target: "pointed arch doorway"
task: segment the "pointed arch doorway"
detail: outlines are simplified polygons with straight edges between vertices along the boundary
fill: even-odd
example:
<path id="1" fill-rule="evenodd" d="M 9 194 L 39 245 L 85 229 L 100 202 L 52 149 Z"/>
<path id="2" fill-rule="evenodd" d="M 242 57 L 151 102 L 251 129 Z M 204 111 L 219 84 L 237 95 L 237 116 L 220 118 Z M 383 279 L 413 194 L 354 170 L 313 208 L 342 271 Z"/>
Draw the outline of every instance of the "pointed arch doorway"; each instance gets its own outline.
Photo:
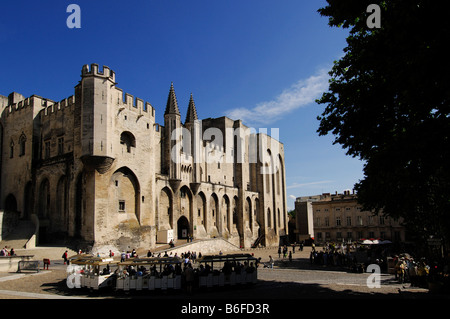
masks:
<path id="1" fill-rule="evenodd" d="M 184 216 L 182 216 L 178 219 L 177 224 L 177 238 L 180 239 L 187 239 L 190 234 L 189 233 L 189 223 L 188 219 Z"/>

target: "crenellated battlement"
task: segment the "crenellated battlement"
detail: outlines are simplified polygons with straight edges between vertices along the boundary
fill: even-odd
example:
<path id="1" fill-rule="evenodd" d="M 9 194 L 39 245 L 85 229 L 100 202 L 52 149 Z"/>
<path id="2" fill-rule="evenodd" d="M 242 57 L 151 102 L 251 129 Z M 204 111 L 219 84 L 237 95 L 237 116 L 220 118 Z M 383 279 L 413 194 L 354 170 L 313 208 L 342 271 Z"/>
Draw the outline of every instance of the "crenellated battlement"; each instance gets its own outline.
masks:
<path id="1" fill-rule="evenodd" d="M 48 104 L 43 111 L 43 115 L 50 115 L 59 111 L 63 111 L 67 108 L 69 108 L 73 105 L 75 104 L 75 96 L 71 96 L 65 99 L 64 99 L 59 102 L 52 103 L 48 103 Z"/>
<path id="2" fill-rule="evenodd" d="M 48 105 L 54 103 L 54 101 L 47 99 L 41 97 L 36 95 L 33 95 L 27 98 L 20 95 L 23 98 L 20 100 L 15 99 L 13 102 L 8 103 L 2 112 L 2 116 L 8 116 L 6 117 L 14 116 L 15 113 L 20 114 L 38 112 Z M 13 92 L 10 96 L 14 94 Z"/>
<path id="3" fill-rule="evenodd" d="M 132 95 L 128 93 L 122 91 L 122 89 L 115 87 L 117 93 L 111 93 L 117 95 L 115 103 L 114 101 L 114 97 L 112 98 L 113 104 L 117 106 L 119 112 L 127 108 L 130 111 L 135 112 L 143 116 L 155 117 L 155 110 L 152 105 L 148 102 L 146 102 L 142 99 L 137 97 L 136 98 Z"/>
<path id="4" fill-rule="evenodd" d="M 103 65 L 103 70 L 100 70 L 99 65 L 95 63 L 89 65 L 87 64 L 82 67 L 82 77 L 96 76 L 98 77 L 107 78 L 114 83 L 109 87 L 113 90 L 110 90 L 109 94 L 111 94 L 110 99 L 112 106 L 116 106 L 118 113 L 125 109 L 133 112 L 137 112 L 139 116 L 144 116 L 155 117 L 155 110 L 149 102 L 145 102 L 142 98 L 135 97 L 131 94 L 124 92 L 121 88 L 116 87 L 115 76 L 115 72 L 108 67 Z"/>
<path id="5" fill-rule="evenodd" d="M 101 72 L 98 64 L 92 63 L 90 66 L 86 64 L 82 68 L 82 72 L 81 76 L 83 77 L 92 76 L 98 76 L 110 79 L 113 82 L 115 82 L 115 72 L 112 70 L 107 66 L 103 66 L 103 70 Z"/>
<path id="6" fill-rule="evenodd" d="M 24 99 L 14 104 L 6 106 L 2 114 L 3 119 L 6 117 L 12 120 L 17 116 L 33 116 L 39 113 L 43 116 L 47 116 L 69 108 L 75 104 L 75 97 L 71 96 L 58 102 L 53 101 L 36 95 L 32 95 L 32 96 Z"/>
<path id="7" fill-rule="evenodd" d="M 118 114 L 125 109 L 137 115 L 138 120 L 142 116 L 155 119 L 155 109 L 149 102 L 125 92 L 116 86 L 115 79 L 115 72 L 105 65 L 101 71 L 98 64 L 93 64 L 82 66 L 82 77 L 96 76 L 108 79 L 113 82 L 108 84 L 109 88 L 107 97 L 109 101 L 110 107 L 116 110 Z M 33 117 L 40 113 L 42 117 L 48 116 L 62 111 L 75 105 L 75 94 L 58 102 L 36 95 L 31 96 L 26 98 L 19 93 L 13 92 L 8 97 L 1 96 L 2 116 L 7 117 L 14 116 L 15 113 L 25 114 L 32 113 Z"/>

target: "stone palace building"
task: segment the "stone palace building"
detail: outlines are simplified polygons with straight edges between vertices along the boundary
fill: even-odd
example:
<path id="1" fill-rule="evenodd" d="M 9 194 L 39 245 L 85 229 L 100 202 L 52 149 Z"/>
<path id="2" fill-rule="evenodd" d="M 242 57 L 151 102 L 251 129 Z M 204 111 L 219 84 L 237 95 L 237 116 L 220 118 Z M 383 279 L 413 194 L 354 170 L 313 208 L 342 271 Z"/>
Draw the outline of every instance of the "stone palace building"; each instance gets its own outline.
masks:
<path id="1" fill-rule="evenodd" d="M 192 236 L 196 239 L 220 237 L 238 246 L 247 247 L 254 245 L 278 245 L 280 237 L 287 235 L 287 215 L 283 144 L 266 134 L 252 131 L 240 121 L 224 117 L 199 120 L 194 101 L 191 94 L 186 116 L 182 119 L 173 85 L 171 85 L 164 114 L 164 127 L 155 122 L 155 109 L 151 104 L 122 91 L 117 85 L 115 72 L 104 65 L 101 71 L 97 64 L 83 66 L 79 83 L 75 86 L 74 95 L 58 102 L 35 95 L 26 98 L 16 92 L 0 97 L 1 117 L 0 125 L 1 143 L 0 207 L 4 213 L 13 214 L 20 220 L 31 220 L 36 227 L 36 242 L 51 242 L 52 238 L 77 238 L 93 245 L 112 245 L 118 247 L 155 247 L 156 243 L 185 238 Z"/>

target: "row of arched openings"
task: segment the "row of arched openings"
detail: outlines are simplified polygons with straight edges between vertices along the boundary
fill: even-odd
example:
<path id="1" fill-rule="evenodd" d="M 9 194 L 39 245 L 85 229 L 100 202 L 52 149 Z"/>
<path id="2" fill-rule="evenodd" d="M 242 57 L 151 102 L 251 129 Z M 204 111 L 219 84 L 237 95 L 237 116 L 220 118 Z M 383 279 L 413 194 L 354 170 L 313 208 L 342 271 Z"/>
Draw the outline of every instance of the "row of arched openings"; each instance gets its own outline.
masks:
<path id="1" fill-rule="evenodd" d="M 285 212 L 285 203 L 284 201 L 285 193 L 284 168 L 283 161 L 280 154 L 274 157 L 268 148 L 267 150 L 263 173 L 265 176 L 265 192 L 271 199 L 273 206 L 267 208 L 267 212 L 266 219 L 268 227 L 275 229 L 282 227 L 282 223 L 284 222 L 282 212 Z"/>
<path id="2" fill-rule="evenodd" d="M 245 219 L 242 221 L 238 220 L 241 218 L 238 212 L 239 208 L 239 200 L 238 196 L 231 197 L 226 194 L 220 197 L 215 193 L 212 193 L 208 199 L 204 192 L 200 191 L 195 197 L 188 186 L 184 186 L 180 188 L 181 211 L 181 216 L 185 216 L 188 220 L 190 226 L 199 225 L 203 225 L 207 233 L 214 226 L 220 234 L 224 232 L 232 232 L 235 228 L 239 232 L 240 228 L 237 226 L 239 222 L 245 222 L 247 227 L 253 231 L 259 205 L 259 199 L 255 199 L 253 205 L 250 197 L 247 197 L 244 203 L 244 207 Z M 161 225 L 165 224 L 173 229 L 175 224 L 173 213 L 173 197 L 172 192 L 168 187 L 164 187 L 160 192 L 159 203 L 159 214 L 157 224 Z M 194 200 L 196 204 L 196 211 L 194 211 Z"/>
<path id="3" fill-rule="evenodd" d="M 20 217 L 24 219 L 29 219 L 32 213 L 35 213 L 40 220 L 49 219 L 54 223 L 58 223 L 62 227 L 67 229 L 59 229 L 67 231 L 69 219 L 68 207 L 69 197 L 69 186 L 67 181 L 67 177 L 64 175 L 57 180 L 56 191 L 52 192 L 49 179 L 45 177 L 40 181 L 35 190 L 33 190 L 33 185 L 31 181 L 26 184 L 24 189 L 23 198 L 22 213 Z M 81 231 L 82 192 L 82 175 L 80 174 L 77 179 L 75 193 L 75 213 L 73 217 L 75 236 L 79 236 Z M 5 200 L 5 210 L 10 211 L 18 211 L 19 207 L 16 198 L 13 194 L 9 194 Z M 40 230 L 41 243 L 45 237 L 45 234 L 41 234 L 41 231 L 47 231 L 47 228 Z M 53 201 L 56 204 L 52 205 Z"/>

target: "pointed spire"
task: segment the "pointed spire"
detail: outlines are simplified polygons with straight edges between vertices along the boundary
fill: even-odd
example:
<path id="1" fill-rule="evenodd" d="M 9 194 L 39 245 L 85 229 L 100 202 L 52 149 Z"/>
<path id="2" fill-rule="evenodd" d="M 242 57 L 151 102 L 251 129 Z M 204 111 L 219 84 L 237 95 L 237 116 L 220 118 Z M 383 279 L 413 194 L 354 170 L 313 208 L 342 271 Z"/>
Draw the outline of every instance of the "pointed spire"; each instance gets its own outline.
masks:
<path id="1" fill-rule="evenodd" d="M 166 107 L 164 115 L 165 114 L 176 114 L 180 115 L 176 96 L 175 91 L 173 86 L 173 82 L 172 81 L 171 85 L 168 98 Z"/>
<path id="2" fill-rule="evenodd" d="M 192 93 L 191 92 L 189 104 L 186 117 L 185 124 L 188 123 L 194 123 L 195 120 L 198 120 L 197 112 L 196 109 L 195 104 Z"/>

